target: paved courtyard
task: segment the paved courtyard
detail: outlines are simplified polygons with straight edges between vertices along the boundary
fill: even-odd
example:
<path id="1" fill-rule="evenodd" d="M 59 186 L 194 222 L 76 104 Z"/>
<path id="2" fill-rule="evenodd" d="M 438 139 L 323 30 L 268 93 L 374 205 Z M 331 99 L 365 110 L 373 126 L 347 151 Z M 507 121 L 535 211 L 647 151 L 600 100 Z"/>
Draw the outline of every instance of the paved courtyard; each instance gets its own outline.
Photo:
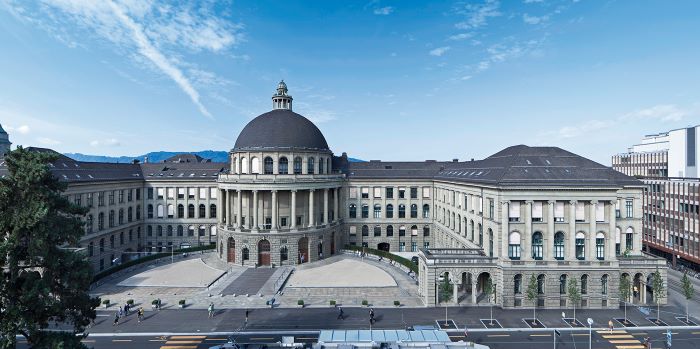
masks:
<path id="1" fill-rule="evenodd" d="M 202 259 L 191 259 L 159 266 L 154 266 L 145 271 L 130 277 L 116 284 L 120 286 L 149 287 L 172 287 L 177 288 L 196 287 L 200 288 L 207 287 L 224 274 L 226 271 L 217 269 L 204 263 Z"/>
<path id="2" fill-rule="evenodd" d="M 397 284 L 390 274 L 375 266 L 356 259 L 339 259 L 329 264 L 323 265 L 317 265 L 311 264 L 308 268 L 302 269 L 298 269 L 287 282 L 287 287 L 302 287 L 306 288 L 319 287 L 341 288 L 344 287 L 396 287 Z"/>

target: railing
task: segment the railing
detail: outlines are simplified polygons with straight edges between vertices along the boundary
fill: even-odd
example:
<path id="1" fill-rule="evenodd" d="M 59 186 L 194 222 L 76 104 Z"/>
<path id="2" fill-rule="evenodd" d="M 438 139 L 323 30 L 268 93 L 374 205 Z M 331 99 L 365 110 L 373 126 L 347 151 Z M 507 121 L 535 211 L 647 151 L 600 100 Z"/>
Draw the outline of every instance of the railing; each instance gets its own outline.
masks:
<path id="1" fill-rule="evenodd" d="M 292 273 L 293 273 L 294 269 L 295 268 L 286 268 L 286 269 L 277 279 L 274 284 L 274 288 L 275 292 L 278 292 Z"/>
<path id="2" fill-rule="evenodd" d="M 220 174 L 218 182 L 244 182 L 267 183 L 289 183 L 312 182 L 335 180 L 342 180 L 345 176 L 342 174 L 302 174 L 298 175 L 252 174 Z"/>

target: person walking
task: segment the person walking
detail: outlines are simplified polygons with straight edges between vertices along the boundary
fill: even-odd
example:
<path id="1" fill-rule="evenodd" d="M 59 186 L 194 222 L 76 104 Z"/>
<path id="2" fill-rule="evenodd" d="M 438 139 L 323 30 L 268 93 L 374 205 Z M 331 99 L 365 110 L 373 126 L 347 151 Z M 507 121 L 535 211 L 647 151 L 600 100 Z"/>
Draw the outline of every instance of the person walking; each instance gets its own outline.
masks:
<path id="1" fill-rule="evenodd" d="M 344 318 L 344 313 L 342 307 L 338 307 L 338 314 L 337 319 L 343 320 Z"/>
<path id="2" fill-rule="evenodd" d="M 161 300 L 159 297 L 157 300 L 157 310 L 160 310 L 161 308 Z"/>
<path id="3" fill-rule="evenodd" d="M 248 322 L 249 315 L 250 311 L 249 309 L 246 309 L 245 314 L 245 320 L 244 325 L 247 326 Z"/>
<path id="4" fill-rule="evenodd" d="M 115 318 L 113 323 L 113 327 L 114 326 L 119 324 L 119 321 L 120 317 L 118 312 L 116 313 L 115 314 Z"/>
<path id="5" fill-rule="evenodd" d="M 214 313 L 214 304 L 212 301 L 209 305 L 208 310 L 208 318 L 212 318 Z"/>
<path id="6" fill-rule="evenodd" d="M 608 325 L 610 334 L 611 332 L 612 334 L 613 328 L 614 330 L 614 325 L 612 321 L 613 320 L 609 320 Z"/>
<path id="7" fill-rule="evenodd" d="M 374 324 L 375 320 L 374 319 L 374 314 L 375 316 L 373 308 L 370 308 L 369 313 L 370 323 L 373 324 Z"/>
<path id="8" fill-rule="evenodd" d="M 120 306 L 117 316 L 119 318 L 123 317 L 123 310 Z"/>
<path id="9" fill-rule="evenodd" d="M 143 307 L 140 307 L 137 311 L 138 322 L 141 322 L 143 319 L 144 315 L 144 311 Z"/>

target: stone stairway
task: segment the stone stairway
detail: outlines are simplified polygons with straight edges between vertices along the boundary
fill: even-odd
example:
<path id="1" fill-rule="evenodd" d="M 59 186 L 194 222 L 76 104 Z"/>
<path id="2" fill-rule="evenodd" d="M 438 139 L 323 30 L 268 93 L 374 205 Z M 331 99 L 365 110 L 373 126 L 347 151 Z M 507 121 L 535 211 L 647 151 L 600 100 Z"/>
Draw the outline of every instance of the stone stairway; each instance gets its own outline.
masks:
<path id="1" fill-rule="evenodd" d="M 242 273 L 240 276 L 235 279 L 227 286 L 223 289 L 222 294 L 225 295 L 234 295 L 257 294 L 265 284 L 277 270 L 270 268 L 250 268 Z"/>

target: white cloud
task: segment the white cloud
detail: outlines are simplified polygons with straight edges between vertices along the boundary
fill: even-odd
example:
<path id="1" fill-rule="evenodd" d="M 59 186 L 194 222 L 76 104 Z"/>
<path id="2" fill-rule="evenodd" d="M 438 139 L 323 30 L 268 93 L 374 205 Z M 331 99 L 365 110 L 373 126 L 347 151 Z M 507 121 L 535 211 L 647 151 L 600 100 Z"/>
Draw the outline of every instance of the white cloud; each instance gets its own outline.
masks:
<path id="1" fill-rule="evenodd" d="M 18 127 L 14 127 L 9 125 L 7 125 L 3 128 L 5 128 L 6 132 L 10 133 L 10 134 L 15 132 L 24 135 L 28 134 L 30 131 L 30 127 L 27 125 L 22 125 Z"/>
<path id="2" fill-rule="evenodd" d="M 449 46 L 446 46 L 442 47 L 436 48 L 430 51 L 429 52 L 430 55 L 439 57 L 443 55 L 446 52 L 452 48 Z"/>
<path id="3" fill-rule="evenodd" d="M 394 8 L 390 6 L 385 6 L 387 7 L 378 8 L 374 9 L 373 13 L 376 15 L 387 15 L 391 14 L 394 10 Z"/>
<path id="4" fill-rule="evenodd" d="M 95 147 L 116 147 L 121 145 L 121 144 L 117 139 L 113 138 L 109 138 L 109 139 L 98 140 L 94 140 L 90 142 L 90 146 Z"/>
<path id="5" fill-rule="evenodd" d="M 461 77 L 461 80 L 466 81 L 466 80 L 470 80 L 472 77 L 471 75 L 468 75 Z"/>
<path id="6" fill-rule="evenodd" d="M 543 0 L 525 0 L 523 1 L 525 4 L 536 3 L 541 3 L 545 1 Z"/>
<path id="7" fill-rule="evenodd" d="M 472 37 L 473 37 L 474 34 L 472 33 L 460 33 L 451 36 L 448 38 L 449 40 L 458 41 L 468 39 Z"/>
<path id="8" fill-rule="evenodd" d="M 526 13 L 524 14 L 523 15 L 523 21 L 528 24 L 535 25 L 545 22 L 549 19 L 549 15 L 539 16 L 531 16 Z"/>
<path id="9" fill-rule="evenodd" d="M 466 16 L 465 20 L 460 22 L 455 25 L 458 29 L 462 29 L 464 30 L 477 28 L 486 25 L 489 18 L 501 16 L 501 12 L 499 11 L 500 3 L 495 0 L 487 0 L 482 4 L 467 4 L 462 8 L 457 10 L 457 13 Z"/>
<path id="10" fill-rule="evenodd" d="M 669 104 L 663 104 L 650 107 L 645 109 L 641 109 L 624 115 L 621 119 L 623 120 L 640 119 L 656 119 L 664 122 L 673 121 L 679 121 L 689 114 L 688 110 L 684 110 L 675 105 Z"/>
<path id="11" fill-rule="evenodd" d="M 36 139 L 37 141 L 38 142 L 44 145 L 51 146 L 53 146 L 61 144 L 61 142 L 57 140 L 52 139 L 47 137 L 40 137 Z"/>

